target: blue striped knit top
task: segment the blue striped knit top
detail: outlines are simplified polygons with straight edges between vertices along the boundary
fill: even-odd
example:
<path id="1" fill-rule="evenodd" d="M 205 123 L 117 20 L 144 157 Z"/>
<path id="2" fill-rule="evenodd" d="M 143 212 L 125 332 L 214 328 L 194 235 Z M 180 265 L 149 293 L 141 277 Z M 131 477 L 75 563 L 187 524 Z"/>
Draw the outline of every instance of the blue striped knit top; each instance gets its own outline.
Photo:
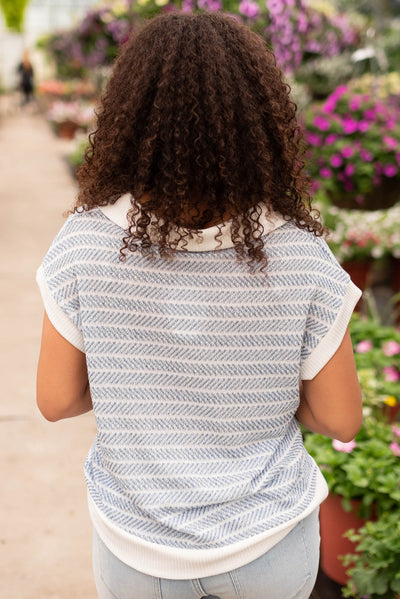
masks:
<path id="1" fill-rule="evenodd" d="M 118 258 L 130 200 L 125 196 L 114 205 L 71 215 L 57 236 L 38 271 L 38 281 L 49 318 L 60 333 L 85 354 L 98 433 L 84 465 L 93 522 L 103 540 L 120 559 L 145 573 L 170 578 L 194 578 L 230 570 L 258 557 L 320 503 L 327 494 L 326 484 L 313 459 L 305 451 L 295 414 L 299 401 L 299 379 L 312 379 L 338 348 L 360 293 L 337 262 L 324 241 L 278 217 L 263 217 L 265 247 L 269 260 L 267 275 L 250 273 L 246 265 L 238 263 L 228 232 L 224 230 L 219 250 L 214 249 L 215 226 L 193 236 L 186 249 L 171 259 L 142 257 L 139 252 L 128 254 L 125 263 Z"/>

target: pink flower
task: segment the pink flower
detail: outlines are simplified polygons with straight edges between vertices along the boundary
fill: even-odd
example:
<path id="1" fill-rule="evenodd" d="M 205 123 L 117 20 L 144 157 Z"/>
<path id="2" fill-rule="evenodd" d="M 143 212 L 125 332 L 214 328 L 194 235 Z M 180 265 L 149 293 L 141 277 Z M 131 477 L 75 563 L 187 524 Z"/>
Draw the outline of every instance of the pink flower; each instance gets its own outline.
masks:
<path id="1" fill-rule="evenodd" d="M 371 341 L 369 340 L 363 340 L 358 343 L 355 349 L 355 352 L 358 353 L 366 353 L 371 350 L 373 346 Z"/>
<path id="2" fill-rule="evenodd" d="M 330 160 L 331 165 L 336 168 L 341 166 L 343 161 L 342 160 L 341 156 L 338 154 L 333 154 Z"/>
<path id="3" fill-rule="evenodd" d="M 354 151 L 353 147 L 349 146 L 345 146 L 341 151 L 342 155 L 346 158 L 349 158 L 353 156 L 354 152 Z"/>
<path id="4" fill-rule="evenodd" d="M 359 131 L 361 132 L 365 132 L 369 130 L 370 128 L 370 123 L 369 123 L 366 121 L 360 121 L 358 127 Z"/>
<path id="5" fill-rule="evenodd" d="M 341 451 L 347 453 L 349 453 L 353 451 L 353 450 L 357 445 L 356 441 L 354 439 L 349 442 L 345 443 L 335 439 L 333 439 L 332 444 L 333 448 L 337 451 Z"/>
<path id="6" fill-rule="evenodd" d="M 358 130 L 358 122 L 355 120 L 349 117 L 345 117 L 343 120 L 343 129 L 346 134 L 351 134 Z"/>
<path id="7" fill-rule="evenodd" d="M 337 135 L 333 134 L 329 134 L 326 138 L 325 141 L 326 145 L 332 145 L 337 139 Z M 399 156 L 400 158 L 400 155 Z"/>
<path id="8" fill-rule="evenodd" d="M 385 176 L 390 177 L 394 177 L 398 172 L 398 167 L 394 164 L 388 164 L 383 167 L 383 172 Z"/>
<path id="9" fill-rule="evenodd" d="M 400 353 L 400 344 L 395 341 L 392 341 L 392 340 L 387 342 L 382 346 L 382 350 L 385 355 L 389 357 L 396 355 Z"/>
<path id="10" fill-rule="evenodd" d="M 388 148 L 393 150 L 397 148 L 398 147 L 398 143 L 397 140 L 387 135 L 386 135 L 382 137 L 385 144 Z"/>
<path id="11" fill-rule="evenodd" d="M 363 161 L 367 162 L 371 162 L 373 158 L 373 157 L 372 153 L 367 150 L 363 148 L 360 151 L 360 156 Z"/>
<path id="12" fill-rule="evenodd" d="M 322 167 L 320 170 L 320 174 L 321 178 L 330 178 L 332 175 L 332 170 L 326 167 Z"/>
<path id="13" fill-rule="evenodd" d="M 318 115 L 314 118 L 313 123 L 314 125 L 322 131 L 327 131 L 325 130 L 329 129 L 329 122 L 323 116 L 319 115 Z"/>
<path id="14" fill-rule="evenodd" d="M 394 454 L 395 455 L 400 457 L 400 445 L 395 441 L 393 441 L 389 446 L 392 451 Z"/>
<path id="15" fill-rule="evenodd" d="M 400 427 L 396 425 L 393 425 L 392 428 L 392 432 L 393 432 L 395 436 L 400 437 Z"/>
<path id="16" fill-rule="evenodd" d="M 308 132 L 306 136 L 306 138 L 309 144 L 313 146 L 320 146 L 321 144 L 321 139 L 319 135 L 315 133 L 309 132 Z"/>
<path id="17" fill-rule="evenodd" d="M 354 164 L 350 163 L 351 164 L 347 164 L 345 168 L 345 174 L 350 177 L 351 176 L 353 175 L 355 171 L 355 167 Z"/>
<path id="18" fill-rule="evenodd" d="M 350 100 L 349 105 L 350 110 L 355 111 L 359 109 L 361 102 L 361 96 L 357 95 L 356 95 Z"/>
<path id="19" fill-rule="evenodd" d="M 400 374 L 397 369 L 391 366 L 388 366 L 383 368 L 383 370 L 385 381 L 390 382 L 396 382 L 400 380 Z"/>

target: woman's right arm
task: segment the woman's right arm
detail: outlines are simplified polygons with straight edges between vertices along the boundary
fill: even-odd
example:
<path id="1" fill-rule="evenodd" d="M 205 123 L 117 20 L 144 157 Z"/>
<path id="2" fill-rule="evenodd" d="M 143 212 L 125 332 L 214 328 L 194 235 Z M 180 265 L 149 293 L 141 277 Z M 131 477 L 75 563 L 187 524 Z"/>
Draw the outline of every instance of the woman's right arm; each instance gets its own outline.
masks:
<path id="1" fill-rule="evenodd" d="M 339 440 L 343 442 L 347 442 L 353 439 L 362 425 L 362 405 L 361 392 L 357 375 L 350 333 L 348 328 L 341 344 L 334 355 L 312 380 L 303 380 L 300 385 L 300 404 L 296 414 L 297 420 L 310 430 Z"/>

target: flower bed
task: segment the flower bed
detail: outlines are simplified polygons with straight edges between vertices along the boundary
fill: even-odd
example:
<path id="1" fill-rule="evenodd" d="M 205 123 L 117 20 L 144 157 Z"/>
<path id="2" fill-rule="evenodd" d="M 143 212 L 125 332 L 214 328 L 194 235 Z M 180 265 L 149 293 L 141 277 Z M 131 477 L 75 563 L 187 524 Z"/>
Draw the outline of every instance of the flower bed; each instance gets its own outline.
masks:
<path id="1" fill-rule="evenodd" d="M 63 136 L 71 138 L 74 137 L 75 133 L 78 129 L 85 131 L 93 127 L 95 118 L 94 105 L 75 101 L 66 102 L 62 101 L 56 101 L 51 106 L 47 114 L 47 118 L 57 133 Z M 65 134 L 61 134 L 64 130 Z"/>
<path id="2" fill-rule="evenodd" d="M 371 80 L 368 93 L 354 94 L 354 83 L 351 89 L 347 86 L 341 85 L 332 93 L 322 105 L 314 105 L 306 112 L 305 119 L 306 137 L 310 147 L 309 171 L 316 182 L 316 187 L 324 191 L 336 204 L 349 208 L 382 208 L 390 206 L 397 202 L 400 198 L 400 96 L 394 95 L 378 96 L 379 90 L 384 91 L 378 80 Z"/>

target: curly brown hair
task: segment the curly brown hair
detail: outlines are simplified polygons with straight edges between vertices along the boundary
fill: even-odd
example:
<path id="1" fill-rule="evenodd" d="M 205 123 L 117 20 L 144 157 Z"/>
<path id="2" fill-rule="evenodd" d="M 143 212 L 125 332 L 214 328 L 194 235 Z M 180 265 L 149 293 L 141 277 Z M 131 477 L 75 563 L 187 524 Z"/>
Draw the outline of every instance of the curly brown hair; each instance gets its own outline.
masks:
<path id="1" fill-rule="evenodd" d="M 304 144 L 296 118 L 296 106 L 290 98 L 290 91 L 271 51 L 267 49 L 264 40 L 234 18 L 220 13 L 185 14 L 176 12 L 154 18 L 136 32 L 126 44 L 117 60 L 101 102 L 97 117 L 97 127 L 90 137 L 90 146 L 78 174 L 80 189 L 75 209 L 86 209 L 114 203 L 123 194 L 130 193 L 132 206 L 129 216 L 131 224 L 121 251 L 140 249 L 143 254 L 152 254 L 155 244 L 161 256 L 174 254 L 176 244 L 167 243 L 172 228 L 180 227 L 181 241 L 193 232 L 214 224 L 229 221 L 232 241 L 239 257 L 254 265 L 267 263 L 262 235 L 260 203 L 266 205 L 268 213 L 275 211 L 316 235 L 321 235 L 324 229 L 311 208 L 308 177 L 304 172 Z"/>

